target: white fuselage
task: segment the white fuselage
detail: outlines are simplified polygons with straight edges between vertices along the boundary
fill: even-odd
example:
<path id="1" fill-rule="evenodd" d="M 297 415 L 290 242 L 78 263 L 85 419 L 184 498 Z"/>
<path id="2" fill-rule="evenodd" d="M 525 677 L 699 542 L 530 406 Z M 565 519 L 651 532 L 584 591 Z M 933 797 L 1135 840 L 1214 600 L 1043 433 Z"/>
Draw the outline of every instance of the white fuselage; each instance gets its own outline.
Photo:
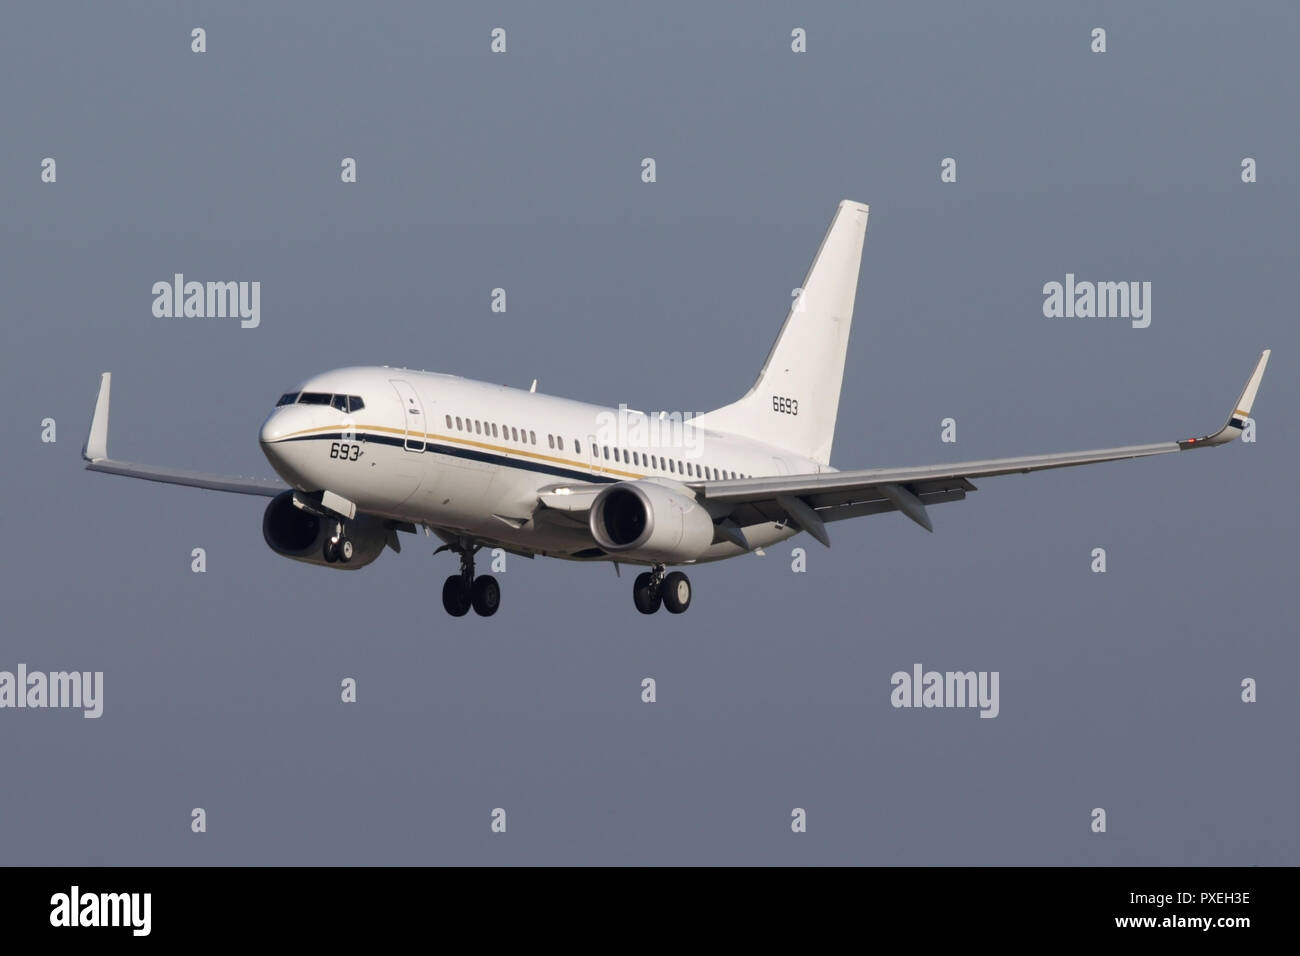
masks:
<path id="1" fill-rule="evenodd" d="M 364 400 L 360 411 L 298 401 L 276 407 L 261 428 L 260 444 L 275 470 L 295 489 L 307 493 L 328 491 L 354 504 L 357 511 L 425 526 L 448 540 L 461 537 L 523 553 L 580 559 L 626 559 L 600 553 L 584 521 L 537 519 L 539 491 L 566 485 L 652 479 L 673 486 L 751 476 L 816 473 L 833 469 L 763 443 L 702 428 L 692 431 L 675 426 L 673 417 L 623 414 L 613 409 L 443 374 L 384 367 L 354 367 L 330 371 L 309 379 L 297 389 L 298 396 L 354 396 Z M 792 537 L 798 531 L 783 522 L 762 522 L 743 529 L 752 549 Z M 719 541 L 695 560 L 710 561 L 745 553 L 738 545 Z"/>

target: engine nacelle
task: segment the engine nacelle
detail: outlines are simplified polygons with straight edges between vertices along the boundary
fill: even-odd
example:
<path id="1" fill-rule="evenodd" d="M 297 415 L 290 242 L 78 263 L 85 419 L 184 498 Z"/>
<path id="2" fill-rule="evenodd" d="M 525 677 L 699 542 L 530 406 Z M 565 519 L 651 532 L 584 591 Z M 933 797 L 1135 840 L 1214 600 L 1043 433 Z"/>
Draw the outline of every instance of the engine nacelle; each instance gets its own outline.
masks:
<path id="1" fill-rule="evenodd" d="M 589 514 L 589 527 L 596 541 L 605 552 L 625 554 L 634 559 L 674 564 L 698 558 L 714 541 L 714 525 L 711 517 L 697 501 L 654 481 L 639 480 L 612 484 L 595 498 Z"/>
<path id="2" fill-rule="evenodd" d="M 324 544 L 333 530 L 333 523 L 294 506 L 292 491 L 286 491 L 273 498 L 264 512 L 263 531 L 265 542 L 277 554 L 296 560 L 342 570 L 358 569 L 373 562 L 383 550 L 389 538 L 389 531 L 380 520 L 364 514 L 344 522 L 344 533 L 354 544 L 354 554 L 348 563 L 330 563 L 324 559 Z"/>

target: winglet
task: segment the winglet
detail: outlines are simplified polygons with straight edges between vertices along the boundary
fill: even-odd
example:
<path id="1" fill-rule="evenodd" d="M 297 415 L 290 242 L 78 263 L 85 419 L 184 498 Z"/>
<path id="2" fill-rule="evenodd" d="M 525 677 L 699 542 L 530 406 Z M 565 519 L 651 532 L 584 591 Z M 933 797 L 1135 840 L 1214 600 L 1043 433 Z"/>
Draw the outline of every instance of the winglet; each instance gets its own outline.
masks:
<path id="1" fill-rule="evenodd" d="M 1234 440 L 1239 437 L 1245 427 L 1245 421 L 1249 416 L 1268 361 L 1271 354 L 1271 349 L 1264 349 L 1255 368 L 1236 403 L 1226 425 L 1213 435 L 1179 441 L 1179 447 L 1184 450 L 1195 447 L 1220 445 Z"/>
<path id="2" fill-rule="evenodd" d="M 110 405 L 111 371 L 102 374 L 100 387 L 92 418 L 90 430 L 82 451 L 83 457 L 86 461 L 93 462 L 107 459 L 107 436 Z"/>

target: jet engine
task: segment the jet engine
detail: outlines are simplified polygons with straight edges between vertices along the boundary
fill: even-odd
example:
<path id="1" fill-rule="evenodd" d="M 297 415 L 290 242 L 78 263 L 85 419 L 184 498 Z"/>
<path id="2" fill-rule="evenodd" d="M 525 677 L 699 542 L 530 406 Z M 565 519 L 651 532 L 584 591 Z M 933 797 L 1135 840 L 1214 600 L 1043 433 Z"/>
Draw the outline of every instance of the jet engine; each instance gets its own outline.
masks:
<path id="1" fill-rule="evenodd" d="M 264 513 L 263 532 L 266 543 L 277 554 L 299 561 L 345 570 L 357 569 L 373 562 L 383 550 L 392 533 L 379 518 L 360 514 L 354 519 L 344 521 L 343 535 L 353 543 L 353 554 L 349 561 L 330 562 L 325 559 L 325 543 L 334 532 L 334 522 L 295 506 L 292 491 L 285 491 L 271 500 Z"/>
<path id="2" fill-rule="evenodd" d="M 697 501 L 657 482 L 640 480 L 612 484 L 596 497 L 589 512 L 589 528 L 595 540 L 605 552 L 624 554 L 630 559 L 669 564 L 681 563 L 698 558 L 714 541 L 713 519 Z"/>

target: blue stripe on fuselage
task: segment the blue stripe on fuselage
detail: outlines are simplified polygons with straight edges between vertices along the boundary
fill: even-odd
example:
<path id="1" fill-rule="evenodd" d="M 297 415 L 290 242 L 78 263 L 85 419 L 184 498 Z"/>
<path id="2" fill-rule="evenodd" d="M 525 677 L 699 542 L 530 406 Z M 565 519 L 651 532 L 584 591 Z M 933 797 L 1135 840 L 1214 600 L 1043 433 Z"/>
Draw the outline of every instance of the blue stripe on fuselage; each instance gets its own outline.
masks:
<path id="1" fill-rule="evenodd" d="M 408 449 L 410 454 L 433 453 L 493 465 L 583 481 L 612 483 L 624 479 L 561 467 L 458 446 L 431 442 L 426 440 L 424 444 L 424 452 Z M 309 441 L 357 441 L 387 445 L 405 449 L 404 437 L 368 433 L 361 430 L 346 436 L 341 431 L 292 437 L 282 440 L 286 442 Z"/>

